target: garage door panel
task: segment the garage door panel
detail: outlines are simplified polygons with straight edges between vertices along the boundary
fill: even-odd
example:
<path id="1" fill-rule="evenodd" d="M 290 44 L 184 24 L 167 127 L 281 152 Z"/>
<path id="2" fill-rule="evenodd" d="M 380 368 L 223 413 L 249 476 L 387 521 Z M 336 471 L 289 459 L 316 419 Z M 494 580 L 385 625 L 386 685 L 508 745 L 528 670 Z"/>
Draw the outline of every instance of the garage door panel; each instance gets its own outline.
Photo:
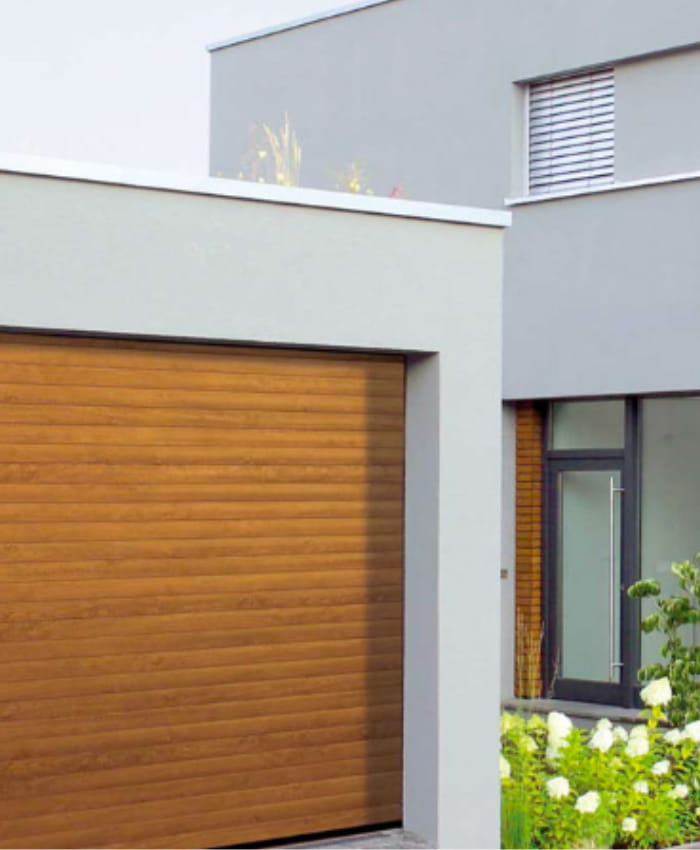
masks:
<path id="1" fill-rule="evenodd" d="M 301 765 L 305 781 L 342 778 L 362 778 L 368 770 L 378 774 L 395 773 L 401 770 L 401 755 L 399 751 L 387 754 L 365 754 L 365 744 L 354 744 L 354 757 L 345 757 L 342 749 L 328 750 L 315 760 L 304 760 L 304 750 L 286 751 L 287 765 L 273 767 L 263 766 L 249 758 L 239 763 L 248 765 L 240 771 L 238 763 L 232 760 L 212 766 L 214 772 L 208 775 L 192 775 L 189 762 L 180 766 L 178 778 L 159 781 L 153 778 L 149 779 L 149 799 L 153 801 L 166 801 L 178 797 L 187 799 L 244 790 L 267 789 L 298 783 Z M 65 819 L 56 816 L 63 812 L 69 812 L 83 818 L 102 815 L 99 810 L 110 810 L 110 819 L 130 820 L 127 809 L 115 814 L 115 807 L 134 807 L 143 804 L 144 791 L 141 783 L 96 789 L 88 797 L 80 790 L 70 793 L 57 791 L 61 784 L 57 780 L 45 795 L 47 806 L 43 808 L 35 798 L 12 799 L 11 808 L 14 818 L 35 818 L 30 828 L 34 832 L 38 826 L 47 831 L 65 826 Z M 133 808 L 131 813 L 145 817 L 147 813 Z M 45 815 L 48 807 L 54 817 Z M 28 831 L 25 825 L 21 830 Z"/>
<path id="2" fill-rule="evenodd" d="M 97 714 L 112 714 L 150 709 L 159 710 L 177 706 L 192 706 L 249 699 L 267 699 L 330 692 L 345 693 L 368 689 L 373 690 L 401 685 L 401 675 L 395 669 L 344 673 L 335 675 L 308 676 L 248 682 L 223 683 L 187 687 L 165 688 L 155 690 L 86 695 L 78 702 L 72 697 L 54 697 L 48 707 L 45 700 L 16 700 L 0 704 L 0 717 L 3 721 L 72 718 L 89 718 Z"/>
<path id="3" fill-rule="evenodd" d="M 294 448 L 284 447 L 279 448 L 216 446 L 135 446 L 110 444 L 96 445 L 55 444 L 41 445 L 23 443 L 15 446 L 0 446 L 0 462 L 7 463 L 93 464 L 128 465 L 192 465 L 197 466 L 226 465 L 241 466 L 252 465 L 297 466 L 309 464 L 309 447 Z M 343 465 L 348 466 L 363 465 L 370 459 L 373 466 L 402 466 L 402 448 L 361 447 L 357 448 L 313 448 L 313 460 L 320 465 Z"/>
<path id="4" fill-rule="evenodd" d="M 20 424 L 0 424 L 0 443 L 4 447 L 26 444 L 76 444 L 86 446 L 117 445 L 182 446 L 245 446 L 270 448 L 287 446 L 321 448 L 372 448 L 372 452 L 384 448 L 404 448 L 403 433 L 392 430 L 310 430 L 287 428 L 233 428 L 162 426 L 94 425 L 84 426 L 77 430 L 69 425 L 44 425 Z"/>
<path id="5" fill-rule="evenodd" d="M 369 707 L 363 704 L 359 694 L 328 696 L 328 707 L 322 710 L 318 707 L 323 698 L 288 698 L 280 701 L 282 705 L 276 706 L 273 699 L 264 704 L 269 713 L 250 714 L 256 710 L 256 700 L 230 704 L 230 715 L 236 720 L 220 719 L 225 715 L 222 707 L 202 706 L 197 714 L 201 721 L 195 724 L 178 709 L 166 710 L 164 714 L 173 727 L 153 729 L 153 723 L 160 724 L 161 718 L 145 714 L 134 719 L 123 717 L 109 729 L 109 724 L 96 720 L 77 725 L 70 721 L 56 722 L 56 735 L 50 736 L 51 728 L 38 724 L 36 734 L 45 738 L 27 741 L 23 746 L 12 750 L 15 756 L 25 759 L 40 759 L 63 755 L 94 755 L 139 748 L 150 748 L 168 744 L 175 735 L 180 742 L 223 739 L 302 729 L 330 728 L 355 724 L 367 724 L 370 712 L 375 722 L 391 718 L 396 712 L 396 695 L 381 695 L 376 698 L 392 701 L 374 703 Z M 16 732 L 31 735 L 26 728 L 27 724 L 15 723 L 9 727 Z M 4 758 L 8 756 L 10 747 L 0 749 Z M 305 700 L 312 706 L 308 711 L 301 705 Z M 139 721 L 148 725 L 138 726 Z M 92 727 L 101 727 L 94 732 Z"/>
<path id="6" fill-rule="evenodd" d="M 402 564 L 402 553 L 398 550 L 393 554 L 380 550 L 375 552 L 331 553 L 292 555 L 254 555 L 227 557 L 219 556 L 191 559 L 183 558 L 178 564 L 178 576 L 195 576 L 228 575 L 233 569 L 241 575 L 290 572 L 303 572 L 312 570 L 341 568 L 350 569 L 371 569 L 394 568 Z M 71 579 L 120 578 L 159 576 L 170 578 L 173 574 L 171 558 L 132 558 L 122 559 L 76 561 L 33 561 L 28 569 L 26 562 L 10 561 L 0 564 L 0 580 L 22 580 L 63 581 Z"/>
<path id="7" fill-rule="evenodd" d="M 177 790 L 184 785 L 191 790 L 193 780 L 199 788 L 205 782 L 226 784 L 228 776 L 238 773 L 253 778 L 256 769 L 306 769 L 306 765 L 322 765 L 359 760 L 388 758 L 399 764 L 402 754 L 402 741 L 400 735 L 371 741 L 371 755 L 368 755 L 368 740 L 360 737 L 338 743 L 318 743 L 314 746 L 303 745 L 294 747 L 271 749 L 258 753 L 214 754 L 207 756 L 134 765 L 125 768 L 97 769 L 21 778 L 13 777 L 12 784 L 0 778 L 0 791 L 5 799 L 11 799 L 19 816 L 26 817 L 30 813 L 44 813 L 56 810 L 41 802 L 45 798 L 60 799 L 65 807 L 68 800 L 75 800 L 74 810 L 87 810 L 104 806 L 106 799 L 126 801 L 129 795 L 136 793 L 143 797 L 143 785 L 156 786 L 159 797 L 178 797 Z"/>
<path id="8" fill-rule="evenodd" d="M 253 502 L 240 501 L 145 502 L 100 503 L 88 502 L 43 503 L 39 502 L 9 503 L 0 502 L 0 523 L 40 523 L 74 521 L 84 521 L 88 515 L 91 522 L 134 522 L 166 520 L 188 521 L 195 520 L 232 520 L 251 519 L 255 520 L 322 519 L 333 517 L 341 519 L 361 518 L 367 521 L 388 517 L 395 519 L 402 517 L 403 506 L 400 499 L 374 500 L 372 513 L 368 517 L 365 503 L 361 500 L 329 501 L 288 501 L 267 502 L 260 500 Z"/>
<path id="9" fill-rule="evenodd" d="M 305 824 L 306 828 L 317 829 L 316 824 L 321 824 L 321 829 L 333 829 L 332 823 L 342 822 L 351 826 L 357 817 L 371 817 L 373 822 L 392 820 L 397 818 L 396 806 L 389 804 L 367 807 L 364 789 L 354 793 L 314 799 L 311 803 L 305 798 L 248 808 L 243 812 L 233 811 L 227 807 L 222 810 L 206 810 L 207 831 L 202 829 L 202 812 L 142 822 L 138 825 L 123 825 L 119 830 L 122 841 L 100 846 L 115 847 L 195 847 L 208 846 L 209 836 L 228 835 L 232 819 L 236 824 L 237 834 L 246 842 L 246 836 L 297 834 L 300 824 Z M 64 848 L 95 847 L 104 833 L 100 826 L 86 827 L 78 830 L 68 830 L 42 835 L 22 836 L 21 846 L 27 848 Z M 18 848 L 18 839 L 0 840 L 0 848 Z M 179 831 L 173 835 L 163 838 L 163 832 L 170 825 Z M 310 783 L 301 791 L 308 795 L 313 794 L 313 787 Z M 307 811 L 307 816 L 298 817 L 299 810 Z"/>
<path id="10" fill-rule="evenodd" d="M 401 808 L 404 363 L 399 357 L 33 336 L 0 335 L 0 636 L 4 645 L 0 674 L 9 686 L 0 694 L 1 846 L 214 846 L 399 819 Z"/>
<path id="11" fill-rule="evenodd" d="M 386 517 L 401 518 L 403 507 L 400 499 L 374 500 L 372 514 L 367 516 L 365 503 L 360 500 L 318 501 L 266 501 L 248 502 L 243 501 L 137 502 L 99 503 L 89 502 L 47 502 L 0 503 L 0 526 L 4 523 L 37 523 L 83 521 L 89 516 L 91 522 L 126 522 L 214 520 L 273 520 L 337 518 L 343 520 L 361 518 L 367 522 Z"/>
<path id="12" fill-rule="evenodd" d="M 268 555 L 287 554 L 292 555 L 334 553 L 355 554 L 369 550 L 376 552 L 396 552 L 401 548 L 401 535 L 378 534 L 362 537 L 329 535 L 312 537 L 307 536 L 256 538 L 234 537 L 212 540 L 201 539 L 121 541 L 117 540 L 46 543 L 0 543 L 0 560 L 19 561 L 59 561 L 73 559 L 103 559 L 118 560 L 124 558 L 145 557 L 182 559 L 216 557 L 227 555 Z"/>
<path id="13" fill-rule="evenodd" d="M 3 352 L 0 346 L 0 362 L 1 386 L 14 384 L 44 386 L 48 381 L 51 385 L 87 388 L 116 387 L 123 390 L 136 389 L 212 392 L 222 391 L 227 394 L 264 393 L 303 395 L 336 395 L 341 388 L 345 397 L 371 398 L 402 398 L 402 389 L 396 380 L 356 373 L 352 375 L 289 375 L 271 373 L 269 368 L 252 374 L 244 369 L 240 373 L 192 371 L 180 368 L 175 374 L 171 369 L 129 369 L 104 366 L 94 367 L 3 362 Z"/>
<path id="14" fill-rule="evenodd" d="M 271 391 L 236 393 L 212 390 L 192 390 L 128 388 L 128 392 L 116 393 L 114 387 L 92 386 L 54 386 L 50 384 L 7 384 L 0 381 L 0 404 L 30 404 L 46 406 L 63 405 L 69 390 L 73 406 L 112 406 L 157 409 L 183 409 L 247 411 L 362 413 L 402 414 L 403 408 L 403 396 L 332 395 L 325 393 L 294 394 Z"/>
<path id="15" fill-rule="evenodd" d="M 155 502 L 191 502 L 194 498 L 200 502 L 228 500 L 234 502 L 265 503 L 266 497 L 273 501 L 281 500 L 300 501 L 306 493 L 309 500 L 326 499 L 336 501 L 366 499 L 371 497 L 373 502 L 377 500 L 396 499 L 397 489 L 396 482 L 373 481 L 344 483 L 312 482 L 280 483 L 266 482 L 264 490 L 255 484 L 167 485 L 150 484 L 142 485 L 82 485 L 78 491 L 74 485 L 31 483 L 0 484 L 0 503 L 22 504 L 26 503 L 81 502 L 105 502 L 111 504 L 136 501 Z"/>
<path id="16" fill-rule="evenodd" d="M 393 740 L 401 735 L 401 724 L 392 719 L 388 721 L 374 720 L 370 723 L 349 724 L 319 728 L 288 729 L 247 737 L 193 740 L 144 748 L 81 753 L 60 756 L 38 757 L 11 763 L 6 775 L 12 787 L 37 787 L 45 789 L 58 781 L 62 789 L 72 782 L 85 787 L 103 787 L 108 780 L 110 785 L 126 785 L 143 782 L 144 786 L 155 772 L 168 770 L 177 764 L 186 776 L 189 764 L 212 759 L 221 759 L 222 752 L 235 759 L 251 756 L 259 757 L 264 765 L 267 758 L 284 751 L 299 749 L 314 751 L 319 747 L 335 744 L 357 743 L 368 749 L 386 740 Z M 90 786 L 90 777 L 96 777 L 94 781 Z M 115 778 L 113 783 L 109 778 L 110 774 Z"/>
<path id="17" fill-rule="evenodd" d="M 82 676 L 98 676 L 113 672 L 159 672 L 184 668 L 195 668 L 202 664 L 209 666 L 277 663 L 282 671 L 284 663 L 319 658 L 352 657 L 370 657 L 374 654 L 385 655 L 401 648 L 401 636 L 383 637 L 372 636 L 367 638 L 338 640 L 299 642 L 291 640 L 284 644 L 271 644 L 259 646 L 238 646 L 221 649 L 185 650 L 166 652 L 154 652 L 150 647 L 142 653 L 121 653 L 111 656 L 83 656 L 65 659 L 44 659 L 36 661 L 0 662 L 0 680 L 11 682 L 41 678 L 45 680 L 66 678 L 74 674 Z"/>
<path id="18" fill-rule="evenodd" d="M 326 770 L 325 776 L 317 777 L 312 774 L 318 772 L 311 770 L 304 782 L 295 781 L 286 770 L 279 775 L 273 770 L 268 778 L 262 770 L 257 775 L 258 780 L 268 779 L 269 785 L 251 788 L 245 781 L 238 781 L 236 776 L 232 777 L 232 791 L 209 794 L 191 785 L 187 799 L 187 815 L 180 820 L 181 824 L 196 823 L 196 816 L 214 812 L 218 814 L 228 811 L 232 819 L 241 825 L 257 821 L 259 814 L 257 810 L 262 791 L 269 800 L 267 807 L 284 811 L 289 802 L 303 800 L 305 807 L 317 810 L 317 800 L 323 800 L 326 807 L 332 807 L 336 796 L 352 795 L 365 800 L 366 762 L 362 766 L 356 765 L 340 776 Z M 104 819 L 121 828 L 126 835 L 137 839 L 148 836 L 150 821 L 160 819 L 172 804 L 169 800 L 156 799 L 146 802 L 142 800 L 125 805 L 113 805 L 90 812 L 90 817 L 98 821 Z M 48 834 L 69 830 L 79 831 L 85 827 L 86 813 L 79 811 L 37 816 L 24 823 L 19 820 L 10 825 L 0 827 L 3 839 L 35 834 L 39 831 Z M 397 767 L 396 763 L 385 766 L 381 761 L 372 765 L 377 769 L 376 778 L 377 784 L 396 781 Z M 320 792 L 323 796 L 308 803 L 308 798 Z"/>
<path id="19" fill-rule="evenodd" d="M 12 686 L 12 695 L 0 695 L 0 702 L 26 699 L 51 698 L 58 696 L 117 693 L 129 691 L 147 691 L 161 688 L 186 687 L 227 682 L 231 677 L 231 670 L 226 666 L 212 666 L 204 668 L 141 674 L 115 674 L 77 678 L 50 679 L 44 682 L 17 680 Z M 274 680 L 308 676 L 322 676 L 337 673 L 394 669 L 397 665 L 397 653 L 386 655 L 373 655 L 369 657 L 336 657 L 329 659 L 310 659 L 298 662 L 286 662 L 283 669 L 274 663 L 239 667 L 235 673 L 237 680 L 245 682 Z"/>
<path id="20" fill-rule="evenodd" d="M 286 815 L 283 821 L 270 821 L 269 835 L 304 835 L 311 832 L 354 828 L 360 819 L 364 822 L 381 824 L 397 820 L 400 816 L 395 804 L 351 809 L 345 808 L 341 811 L 328 813 L 318 812 L 306 817 L 291 818 Z M 149 846 L 156 848 L 186 848 L 203 846 L 203 832 L 199 831 L 163 838 L 149 840 Z M 241 843 L 253 842 L 260 833 L 260 827 L 255 826 L 240 828 Z M 226 838 L 226 828 L 206 833 L 207 839 L 211 836 L 212 846 L 224 846 Z M 132 846 L 128 844 L 110 845 L 115 848 Z"/>
<path id="21" fill-rule="evenodd" d="M 52 718 L 43 721 L 5 720 L 8 735 L 35 736 L 37 740 L 23 748 L 22 754 L 30 757 L 93 749 L 91 742 L 103 735 L 118 732 L 141 734 L 153 745 L 169 740 L 171 729 L 161 731 L 162 739 L 151 733 L 154 726 L 189 727 L 192 723 L 192 706 L 197 705 L 197 724 L 227 723 L 231 717 L 238 721 L 261 717 L 267 720 L 315 711 L 334 712 L 349 709 L 366 710 L 367 697 L 364 686 L 357 690 L 332 693 L 322 692 L 307 693 L 299 696 L 277 697 L 196 703 L 173 707 L 142 708 L 112 717 L 105 716 Z M 394 706 L 397 701 L 396 686 L 376 687 L 372 697 L 372 706 Z"/>
<path id="22" fill-rule="evenodd" d="M 370 629 L 377 621 L 402 619 L 401 599 L 391 603 L 387 601 L 347 604 L 339 608 L 330 608 L 326 605 L 239 611 L 213 611 L 164 614 L 102 618 L 99 623 L 99 636 L 141 636 L 183 631 L 189 634 L 206 629 L 224 628 L 233 631 L 250 628 L 284 627 L 284 628 L 336 622 L 364 622 Z M 33 641 L 45 640 L 58 641 L 71 638 L 82 639 L 86 637 L 95 638 L 95 622 L 72 618 L 70 623 L 52 619 L 0 623 L 0 637 L 9 641 L 22 641 L 29 652 Z"/>
<path id="23" fill-rule="evenodd" d="M 80 637 L 56 640 L 3 640 L 2 662 L 25 661 L 44 659 L 63 659 L 117 654 L 126 655 L 143 653 L 143 636 L 137 635 L 91 637 L 89 645 Z M 233 628 L 226 630 L 212 630 L 204 617 L 201 629 L 184 628 L 175 632 L 149 633 L 149 651 L 164 651 L 181 648 L 183 640 L 183 635 L 187 634 L 187 646 L 191 649 L 216 649 L 220 647 L 286 644 L 289 640 L 289 625 L 263 629 Z M 295 639 L 300 642 L 326 640 L 343 640 L 367 637 L 396 636 L 396 617 L 377 619 L 370 624 L 362 619 L 352 622 L 333 622 L 299 626 L 294 629 Z"/>
<path id="24" fill-rule="evenodd" d="M 283 519 L 277 517 L 254 520 L 166 520 L 162 521 L 138 520 L 107 522 L 81 521 L 77 518 L 70 522 L 35 522 L 21 521 L 10 523 L 0 523 L 0 542 L 72 541 L 77 538 L 83 541 L 104 541 L 197 539 L 255 537 L 286 537 L 367 536 L 371 545 L 371 535 L 386 535 L 396 531 L 396 517 L 365 516 L 360 518 L 319 517 Z"/>
<path id="25" fill-rule="evenodd" d="M 44 603 L 15 603 L 11 605 L 0 603 L 0 623 L 89 619 L 95 623 L 103 618 L 170 614 L 227 610 L 272 609 L 350 605 L 369 603 L 395 603 L 401 601 L 401 589 L 394 586 L 382 587 L 365 587 L 336 590 L 293 592 L 280 591 L 273 594 L 245 594 L 208 596 L 162 597 L 139 599 L 124 599 L 80 600 L 50 604 Z"/>
<path id="26" fill-rule="evenodd" d="M 318 464 L 295 465 L 291 464 L 277 465 L 268 464 L 253 466 L 226 464 L 217 465 L 157 464 L 132 464 L 124 465 L 92 463 L 73 464 L 53 463 L 3 463 L 0 467 L 0 482 L 73 483 L 173 483 L 258 482 L 323 482 L 327 481 L 350 482 L 367 481 L 402 482 L 403 473 L 401 465 L 335 465 L 331 466 Z"/>
<path id="27" fill-rule="evenodd" d="M 26 404 L 0 405 L 0 422 L 48 425 L 57 424 L 165 427 L 200 427 L 204 433 L 209 428 L 222 428 L 264 430 L 268 429 L 277 430 L 287 427 L 297 430 L 316 430 L 373 432 L 377 430 L 400 431 L 403 423 L 401 414 L 372 412 L 338 413 L 303 412 L 264 410 L 227 410 L 132 407 L 71 405 L 65 402 L 59 405 Z"/>

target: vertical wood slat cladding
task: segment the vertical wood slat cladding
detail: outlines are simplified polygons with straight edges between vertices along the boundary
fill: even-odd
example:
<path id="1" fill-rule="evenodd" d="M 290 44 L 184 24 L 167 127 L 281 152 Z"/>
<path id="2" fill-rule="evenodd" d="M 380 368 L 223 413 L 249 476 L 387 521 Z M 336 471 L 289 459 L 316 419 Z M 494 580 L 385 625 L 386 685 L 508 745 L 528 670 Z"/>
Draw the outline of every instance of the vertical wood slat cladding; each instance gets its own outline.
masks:
<path id="1" fill-rule="evenodd" d="M 198 345 L 0 334 L 0 642 L 0 847 L 202 847 L 264 840 L 401 819 L 402 774 L 402 636 L 404 361 L 398 357 Z"/>
<path id="2" fill-rule="evenodd" d="M 543 628 L 542 591 L 542 495 L 544 423 L 541 411 L 534 402 L 522 402 L 517 404 L 516 417 L 516 543 L 515 552 L 516 574 L 516 641 L 515 664 L 515 695 L 525 697 L 539 696 L 542 689 L 541 649 Z"/>

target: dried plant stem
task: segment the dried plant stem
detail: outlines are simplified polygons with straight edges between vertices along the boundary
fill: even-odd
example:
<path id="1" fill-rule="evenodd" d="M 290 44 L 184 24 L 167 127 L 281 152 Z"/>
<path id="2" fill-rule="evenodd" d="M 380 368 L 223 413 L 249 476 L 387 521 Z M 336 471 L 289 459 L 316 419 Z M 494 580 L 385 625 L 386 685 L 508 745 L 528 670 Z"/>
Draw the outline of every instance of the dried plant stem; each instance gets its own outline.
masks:
<path id="1" fill-rule="evenodd" d="M 515 677 L 516 695 L 523 698 L 536 698 L 542 695 L 542 663 L 543 627 L 535 628 L 528 621 L 522 611 L 518 610 L 516 614 L 516 642 Z"/>

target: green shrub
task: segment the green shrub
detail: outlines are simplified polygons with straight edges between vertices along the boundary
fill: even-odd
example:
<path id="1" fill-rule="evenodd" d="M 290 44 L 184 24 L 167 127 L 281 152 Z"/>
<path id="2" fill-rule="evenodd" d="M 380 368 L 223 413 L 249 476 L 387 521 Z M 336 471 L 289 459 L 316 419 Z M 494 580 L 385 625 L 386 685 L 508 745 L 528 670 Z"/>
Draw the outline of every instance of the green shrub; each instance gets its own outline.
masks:
<path id="1" fill-rule="evenodd" d="M 640 668 L 638 675 L 641 682 L 647 682 L 664 677 L 668 678 L 672 688 L 673 696 L 667 710 L 669 721 L 678 726 L 700 717 L 700 685 L 695 677 L 700 673 L 700 647 L 686 641 L 681 630 L 685 626 L 700 622 L 700 571 L 698 567 L 700 556 L 696 556 L 696 565 L 688 561 L 672 564 L 671 569 L 678 581 L 679 592 L 667 597 L 660 597 L 661 589 L 658 581 L 651 579 L 638 581 L 627 590 L 631 597 L 640 599 L 656 597 L 656 611 L 642 619 L 642 630 L 647 633 L 657 631 L 665 637 L 661 650 L 662 661 Z"/>
<path id="2" fill-rule="evenodd" d="M 633 727 L 630 732 L 603 719 L 590 731 L 575 728 L 566 716 L 554 711 L 545 719 L 534 714 L 530 719 L 505 712 L 501 720 L 502 848 L 638 847 L 643 848 L 670 846 L 700 836 L 700 721 L 663 732 L 657 725 L 665 718 L 663 708 L 673 697 L 667 678 L 650 682 L 641 694 L 647 705 L 646 722 Z"/>

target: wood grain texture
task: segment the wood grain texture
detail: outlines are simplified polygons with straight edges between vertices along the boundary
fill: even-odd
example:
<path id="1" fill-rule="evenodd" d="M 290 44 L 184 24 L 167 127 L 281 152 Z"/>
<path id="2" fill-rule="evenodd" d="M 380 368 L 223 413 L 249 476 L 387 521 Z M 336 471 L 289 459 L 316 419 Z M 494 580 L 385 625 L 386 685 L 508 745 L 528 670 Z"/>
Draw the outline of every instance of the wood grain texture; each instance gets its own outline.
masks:
<path id="1" fill-rule="evenodd" d="M 0 847 L 203 847 L 263 840 L 401 819 L 402 715 L 404 365 L 402 357 L 0 333 L 0 677 Z"/>
<path id="2" fill-rule="evenodd" d="M 516 623 L 514 690 L 516 696 L 530 697 L 539 696 L 543 688 L 541 659 L 543 627 L 542 586 L 542 516 L 544 421 L 540 406 L 533 402 L 522 402 L 517 405 L 516 418 L 516 495 L 515 514 L 516 518 L 515 561 Z"/>

